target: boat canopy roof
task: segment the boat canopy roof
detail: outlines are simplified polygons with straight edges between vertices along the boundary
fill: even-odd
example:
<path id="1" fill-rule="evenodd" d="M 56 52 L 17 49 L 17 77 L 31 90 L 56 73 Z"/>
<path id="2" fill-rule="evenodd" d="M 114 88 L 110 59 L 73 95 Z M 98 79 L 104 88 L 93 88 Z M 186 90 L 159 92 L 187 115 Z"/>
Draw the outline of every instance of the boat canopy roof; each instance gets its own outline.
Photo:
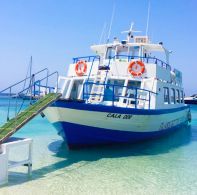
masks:
<path id="1" fill-rule="evenodd" d="M 115 37 L 113 42 L 112 43 L 108 43 L 97 45 L 92 45 L 91 48 L 95 53 L 100 54 L 106 53 L 107 49 L 109 48 L 120 51 L 124 51 L 129 48 L 129 49 L 134 50 L 138 50 L 142 48 L 145 52 L 161 52 L 170 53 L 170 51 L 169 51 L 164 47 L 162 42 L 155 44 L 151 43 L 149 38 L 147 37 L 149 36 L 133 36 L 131 40 L 129 36 L 126 40 L 119 41 L 118 38 Z"/>
<path id="2" fill-rule="evenodd" d="M 144 43 L 128 43 L 124 44 L 120 43 L 109 43 L 109 44 L 93 45 L 91 47 L 92 50 L 97 53 L 102 53 L 107 50 L 105 49 L 108 48 L 116 48 L 116 47 L 124 49 L 125 47 L 128 48 L 128 47 L 132 48 L 132 47 L 134 48 L 143 47 L 143 49 L 144 49 L 148 52 L 156 52 L 154 51 L 163 52 L 169 52 L 162 44 L 158 44 Z"/>

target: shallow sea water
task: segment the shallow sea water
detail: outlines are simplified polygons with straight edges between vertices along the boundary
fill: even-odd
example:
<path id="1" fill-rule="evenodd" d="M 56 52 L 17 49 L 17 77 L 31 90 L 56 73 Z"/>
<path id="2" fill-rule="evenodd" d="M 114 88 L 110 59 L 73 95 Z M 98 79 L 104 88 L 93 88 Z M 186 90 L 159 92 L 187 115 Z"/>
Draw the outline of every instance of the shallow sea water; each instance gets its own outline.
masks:
<path id="1" fill-rule="evenodd" d="M 45 195 L 82 194 L 143 194 L 197 194 L 197 106 L 191 106 L 192 116 L 192 122 L 190 126 L 181 129 L 164 137 L 158 139 L 136 144 L 130 144 L 118 146 L 109 146 L 69 151 L 61 138 L 56 133 L 56 131 L 46 118 L 38 116 L 20 130 L 15 136 L 22 137 L 29 137 L 33 138 L 33 168 L 32 177 L 27 177 L 27 167 L 14 168 L 9 171 L 9 184 L 0 187 L 0 195 Z M 7 110 L 5 107 L 4 100 L 0 100 L 0 126 L 6 118 Z M 23 152 L 17 154 L 13 151 L 10 156 L 13 158 L 23 157 Z"/>

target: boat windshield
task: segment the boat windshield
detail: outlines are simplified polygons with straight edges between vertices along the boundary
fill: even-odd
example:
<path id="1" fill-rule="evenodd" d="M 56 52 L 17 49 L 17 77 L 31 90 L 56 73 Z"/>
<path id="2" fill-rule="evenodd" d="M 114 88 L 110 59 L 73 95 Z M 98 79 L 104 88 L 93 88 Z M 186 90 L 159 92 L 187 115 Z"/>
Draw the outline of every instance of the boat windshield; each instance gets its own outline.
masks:
<path id="1" fill-rule="evenodd" d="M 107 48 L 106 59 L 110 59 L 114 57 L 116 55 L 115 48 L 111 47 L 109 47 Z"/>
<path id="2" fill-rule="evenodd" d="M 117 58 L 119 58 L 119 59 L 125 56 L 138 56 L 139 54 L 139 46 L 134 46 L 130 47 L 124 46 L 121 46 L 117 47 Z"/>
<path id="3" fill-rule="evenodd" d="M 113 47 L 108 47 L 107 50 L 106 55 L 106 59 L 110 59 L 114 57 L 115 55 L 117 59 L 118 59 L 130 56 L 138 56 L 139 54 L 139 48 L 141 47 L 137 46 L 134 46 L 130 47 L 122 45 L 121 46 Z"/>

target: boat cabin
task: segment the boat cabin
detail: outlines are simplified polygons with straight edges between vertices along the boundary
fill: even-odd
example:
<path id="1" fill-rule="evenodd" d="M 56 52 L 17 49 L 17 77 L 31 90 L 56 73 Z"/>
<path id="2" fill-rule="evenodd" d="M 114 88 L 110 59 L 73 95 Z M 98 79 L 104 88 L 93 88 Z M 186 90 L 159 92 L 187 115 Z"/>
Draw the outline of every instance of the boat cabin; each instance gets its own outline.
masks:
<path id="1" fill-rule="evenodd" d="M 169 64 L 169 58 L 170 52 L 163 45 L 163 43 L 153 44 L 150 41 L 147 36 L 135 36 L 132 43 L 128 40 L 119 41 L 116 37 L 112 43 L 91 46 L 91 49 L 95 52 L 96 56 L 89 56 L 73 58 L 73 62 L 69 67 L 67 77 L 59 76 L 59 90 L 62 94 L 62 99 L 68 100 L 80 101 L 89 104 L 99 104 L 108 106 L 116 106 L 128 108 L 143 109 L 163 109 L 180 107 L 184 102 L 184 95 L 182 85 L 182 73 L 176 69 L 173 69 Z"/>

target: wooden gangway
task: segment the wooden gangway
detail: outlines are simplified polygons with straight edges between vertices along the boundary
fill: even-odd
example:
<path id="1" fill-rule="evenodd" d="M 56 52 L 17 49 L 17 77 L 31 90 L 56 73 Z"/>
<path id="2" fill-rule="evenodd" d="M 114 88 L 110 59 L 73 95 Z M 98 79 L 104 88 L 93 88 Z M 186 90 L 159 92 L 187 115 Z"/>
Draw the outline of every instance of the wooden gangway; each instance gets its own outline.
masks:
<path id="1" fill-rule="evenodd" d="M 0 144 L 2 144 L 4 142 L 12 135 L 27 123 L 46 108 L 61 97 L 61 94 L 59 93 L 50 93 L 41 98 L 35 103 L 32 105 L 31 105 L 21 112 L 18 115 L 11 119 L 7 121 L 4 125 L 0 127 Z"/>

